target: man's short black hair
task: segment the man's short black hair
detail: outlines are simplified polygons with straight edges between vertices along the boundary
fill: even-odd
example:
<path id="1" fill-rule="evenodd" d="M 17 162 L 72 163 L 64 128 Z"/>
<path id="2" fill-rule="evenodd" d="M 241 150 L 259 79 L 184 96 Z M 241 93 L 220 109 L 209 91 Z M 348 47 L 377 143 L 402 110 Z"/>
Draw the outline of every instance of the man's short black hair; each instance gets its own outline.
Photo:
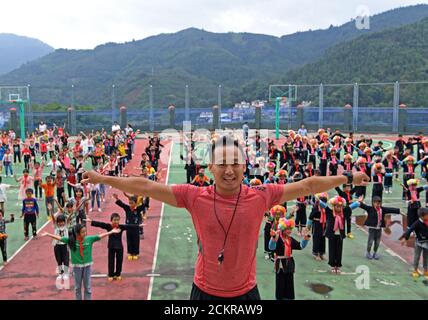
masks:
<path id="1" fill-rule="evenodd" d="M 373 203 L 378 202 L 380 202 L 381 204 L 382 200 L 379 196 L 374 196 L 372 199 L 372 201 Z"/>
<path id="2" fill-rule="evenodd" d="M 216 148 L 223 148 L 229 146 L 233 146 L 237 148 L 242 157 L 242 159 L 245 159 L 245 153 L 242 147 L 239 142 L 239 140 L 229 136 L 225 135 L 220 137 L 215 141 L 211 144 L 211 152 L 209 156 L 210 163 L 214 165 L 215 161 L 214 156 Z"/>

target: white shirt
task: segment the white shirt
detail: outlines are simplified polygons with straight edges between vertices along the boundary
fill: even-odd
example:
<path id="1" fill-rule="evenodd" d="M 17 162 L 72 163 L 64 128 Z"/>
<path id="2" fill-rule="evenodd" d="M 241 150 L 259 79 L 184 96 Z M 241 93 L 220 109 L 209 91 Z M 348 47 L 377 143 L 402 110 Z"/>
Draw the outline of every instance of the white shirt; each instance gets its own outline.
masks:
<path id="1" fill-rule="evenodd" d="M 6 191 L 9 187 L 10 189 L 10 185 L 1 183 L 0 186 L 0 202 L 4 202 L 7 201 L 7 198 Z"/>
<path id="2" fill-rule="evenodd" d="M 41 133 L 45 132 L 47 128 L 46 124 L 40 124 L 39 126 L 39 130 Z"/>
<path id="3" fill-rule="evenodd" d="M 307 136 L 307 129 L 305 129 L 299 128 L 298 133 L 299 135 L 303 136 Z"/>
<path id="4" fill-rule="evenodd" d="M 113 132 L 117 131 L 121 129 L 119 124 L 115 125 L 113 125 L 112 128 L 112 132 Z"/>

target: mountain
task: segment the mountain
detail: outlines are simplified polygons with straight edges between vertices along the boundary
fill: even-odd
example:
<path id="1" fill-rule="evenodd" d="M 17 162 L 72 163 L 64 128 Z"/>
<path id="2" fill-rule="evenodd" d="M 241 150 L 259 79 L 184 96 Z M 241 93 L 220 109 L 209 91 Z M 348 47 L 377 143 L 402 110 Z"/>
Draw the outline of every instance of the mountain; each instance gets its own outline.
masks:
<path id="1" fill-rule="evenodd" d="M 393 29 L 363 36 L 351 41 L 343 43 L 328 49 L 322 58 L 305 66 L 291 71 L 279 81 L 283 83 L 303 83 L 308 84 L 331 83 L 360 83 L 428 81 L 428 17 L 419 22 Z M 360 106 L 392 106 L 393 85 L 385 86 L 368 86 L 360 89 Z M 428 105 L 428 82 L 427 84 L 413 85 L 408 84 L 400 86 L 400 100 L 410 106 Z M 338 88 L 330 88 L 326 98 L 325 105 L 334 106 L 342 106 L 346 103 L 352 103 L 352 99 L 343 98 L 349 93 L 350 88 L 342 87 Z M 306 101 L 316 99 L 316 95 L 303 92 L 299 99 Z"/>
<path id="2" fill-rule="evenodd" d="M 74 84 L 74 100 L 77 105 L 109 106 L 111 102 L 111 85 L 116 84 L 115 94 L 118 104 L 124 104 L 130 107 L 143 107 L 149 104 L 149 85 L 153 85 L 154 99 L 155 106 L 164 106 L 171 103 L 180 107 L 184 105 L 184 86 L 189 84 L 190 102 L 191 106 L 210 106 L 217 103 L 218 84 L 222 85 L 222 105 L 229 105 L 241 99 L 252 99 L 266 96 L 268 84 L 279 79 L 290 71 L 321 58 L 329 48 L 345 42 L 372 35 L 376 37 L 378 33 L 399 26 L 417 22 L 428 16 L 428 5 L 417 5 L 393 10 L 371 17 L 371 30 L 360 30 L 355 27 L 355 21 L 324 30 L 303 32 L 281 37 L 247 33 L 214 33 L 192 28 L 172 34 L 164 34 L 122 44 L 110 43 L 98 46 L 93 50 L 57 50 L 37 60 L 27 63 L 14 71 L 0 77 L 0 83 L 17 84 L 31 84 L 31 98 L 34 103 L 44 104 L 55 102 L 71 104 L 71 85 Z"/>
<path id="3" fill-rule="evenodd" d="M 53 48 L 39 40 L 32 38 L 10 34 L 2 33 L 0 36 L 0 74 L 5 74 L 19 67 L 23 64 L 41 57 L 55 50 Z"/>

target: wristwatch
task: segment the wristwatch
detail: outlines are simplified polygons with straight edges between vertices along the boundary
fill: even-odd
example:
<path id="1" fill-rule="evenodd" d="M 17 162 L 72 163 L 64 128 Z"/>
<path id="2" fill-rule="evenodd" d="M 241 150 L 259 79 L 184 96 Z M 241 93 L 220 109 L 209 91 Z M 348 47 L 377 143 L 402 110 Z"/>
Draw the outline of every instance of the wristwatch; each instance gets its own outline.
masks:
<path id="1" fill-rule="evenodd" d="M 347 177 L 348 181 L 347 180 L 347 184 L 352 185 L 353 181 L 353 173 L 350 171 L 345 171 L 344 170 L 343 175 Z"/>

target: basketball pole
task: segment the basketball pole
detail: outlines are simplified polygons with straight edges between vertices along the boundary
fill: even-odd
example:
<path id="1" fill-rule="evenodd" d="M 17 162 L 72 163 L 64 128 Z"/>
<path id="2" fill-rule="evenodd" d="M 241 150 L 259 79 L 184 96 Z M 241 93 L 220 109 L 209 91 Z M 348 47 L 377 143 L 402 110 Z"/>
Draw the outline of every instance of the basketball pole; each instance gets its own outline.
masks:
<path id="1" fill-rule="evenodd" d="M 20 117 L 20 127 L 21 137 L 22 141 L 25 141 L 25 121 L 24 117 L 25 111 L 25 105 L 24 101 L 19 101 Z"/>
<path id="2" fill-rule="evenodd" d="M 275 111 L 276 115 L 275 122 L 276 136 L 276 140 L 280 139 L 279 138 L 279 123 L 280 125 L 279 117 L 280 103 L 282 99 L 281 97 L 277 97 L 276 100 L 276 106 Z"/>

